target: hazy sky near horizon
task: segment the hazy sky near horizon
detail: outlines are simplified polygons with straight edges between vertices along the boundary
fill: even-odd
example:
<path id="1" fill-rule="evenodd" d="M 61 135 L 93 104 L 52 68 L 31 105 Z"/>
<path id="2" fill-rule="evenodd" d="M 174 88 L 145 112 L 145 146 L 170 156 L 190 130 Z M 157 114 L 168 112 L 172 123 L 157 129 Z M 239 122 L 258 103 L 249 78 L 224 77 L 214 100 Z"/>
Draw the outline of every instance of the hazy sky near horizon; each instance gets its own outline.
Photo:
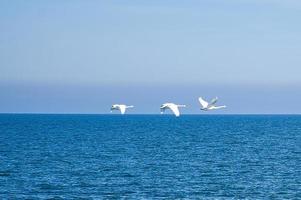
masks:
<path id="1" fill-rule="evenodd" d="M 210 98 L 219 95 L 222 104 L 231 105 L 228 109 L 216 113 L 300 113 L 301 88 L 301 2 L 297 0 L 222 0 L 152 1 L 132 0 L 106 1 L 62 0 L 46 1 L 30 0 L 26 1 L 18 0 L 14 1 L 2 0 L 0 6 L 0 112 L 93 113 L 107 113 L 109 104 L 120 102 L 139 105 L 132 113 L 156 113 L 158 104 L 170 101 L 192 105 L 183 112 L 190 113 L 199 113 L 197 99 L 200 95 Z"/>

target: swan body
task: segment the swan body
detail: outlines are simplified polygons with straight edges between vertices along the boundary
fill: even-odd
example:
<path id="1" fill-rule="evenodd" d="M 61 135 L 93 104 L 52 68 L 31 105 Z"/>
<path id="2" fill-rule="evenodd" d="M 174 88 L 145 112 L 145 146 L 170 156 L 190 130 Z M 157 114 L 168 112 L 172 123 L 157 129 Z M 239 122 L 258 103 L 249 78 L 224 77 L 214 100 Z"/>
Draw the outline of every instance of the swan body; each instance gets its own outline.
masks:
<path id="1" fill-rule="evenodd" d="M 123 116 L 124 113 L 125 114 L 127 108 L 131 108 L 135 107 L 131 105 L 132 106 L 128 106 L 123 104 L 114 104 L 113 106 L 112 104 L 111 110 L 111 114 L 113 110 L 119 110 Z"/>
<path id="2" fill-rule="evenodd" d="M 223 108 L 227 108 L 226 107 L 225 105 L 221 106 L 217 106 L 215 105 L 217 102 L 218 98 L 216 96 L 214 99 L 213 98 L 209 104 L 207 101 L 206 101 L 201 97 L 199 97 L 199 101 L 202 107 L 201 110 L 206 111 L 219 109 Z"/>
<path id="3" fill-rule="evenodd" d="M 186 107 L 186 105 L 177 105 L 173 103 L 165 103 L 160 106 L 161 114 L 163 114 L 166 109 L 170 109 L 174 114 L 176 117 L 179 117 L 180 115 L 179 107 Z"/>

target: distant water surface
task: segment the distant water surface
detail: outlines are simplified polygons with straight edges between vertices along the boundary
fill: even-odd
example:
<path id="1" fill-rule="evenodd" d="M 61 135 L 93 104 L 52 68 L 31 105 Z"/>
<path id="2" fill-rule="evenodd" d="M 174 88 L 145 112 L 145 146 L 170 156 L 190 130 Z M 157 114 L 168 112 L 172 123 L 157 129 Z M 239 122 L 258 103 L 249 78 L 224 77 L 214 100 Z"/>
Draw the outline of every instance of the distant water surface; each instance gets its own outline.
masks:
<path id="1" fill-rule="evenodd" d="M 118 199 L 122 198 L 137 199 L 250 199 L 301 199 L 301 116 L 279 115 L 231 115 L 227 116 L 217 115 L 184 115 L 179 118 L 168 115 L 28 115 L 1 114 L 0 119 L 0 199 L 72 199 L 76 198 L 91 199 Z"/>

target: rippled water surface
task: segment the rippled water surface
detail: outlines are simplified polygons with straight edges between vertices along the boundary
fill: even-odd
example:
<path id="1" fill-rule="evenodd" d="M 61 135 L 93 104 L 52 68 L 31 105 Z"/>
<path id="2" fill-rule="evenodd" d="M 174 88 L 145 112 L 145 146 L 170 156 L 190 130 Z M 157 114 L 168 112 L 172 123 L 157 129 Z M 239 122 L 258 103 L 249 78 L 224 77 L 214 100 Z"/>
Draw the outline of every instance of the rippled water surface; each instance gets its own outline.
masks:
<path id="1" fill-rule="evenodd" d="M 114 115 L 8 115 L 2 114 L 0 118 L 0 199 L 46 199 L 50 198 L 59 199 L 72 199 L 76 198 L 91 199 L 117 199 L 121 198 L 136 199 L 177 199 L 271 199 L 301 199 L 301 116 L 224 116 L 216 115 L 182 116 L 178 118 L 165 115 L 128 115 L 124 116 Z"/>

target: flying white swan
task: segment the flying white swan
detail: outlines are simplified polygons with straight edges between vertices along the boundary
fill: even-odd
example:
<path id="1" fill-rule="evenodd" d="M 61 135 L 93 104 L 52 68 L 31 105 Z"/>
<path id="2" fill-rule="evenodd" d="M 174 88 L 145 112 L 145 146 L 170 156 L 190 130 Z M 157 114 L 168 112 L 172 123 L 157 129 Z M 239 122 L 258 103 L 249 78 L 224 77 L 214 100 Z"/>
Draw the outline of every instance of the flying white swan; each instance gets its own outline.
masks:
<path id="1" fill-rule="evenodd" d="M 215 105 L 217 102 L 218 98 L 216 96 L 214 99 L 213 98 L 209 104 L 207 101 L 206 101 L 201 97 L 199 97 L 199 101 L 202 106 L 201 110 L 207 111 L 210 110 L 214 110 L 224 108 L 226 108 L 226 106 L 222 105 L 224 106 L 215 106 Z"/>
<path id="2" fill-rule="evenodd" d="M 120 110 L 121 114 L 125 114 L 126 109 L 128 108 L 132 108 L 135 106 L 129 106 L 122 104 L 114 104 L 113 106 L 112 104 L 111 110 L 111 114 L 113 110 Z"/>
<path id="3" fill-rule="evenodd" d="M 163 114 L 166 109 L 170 109 L 175 115 L 176 117 L 180 116 L 179 106 L 180 107 L 186 107 L 186 105 L 177 105 L 173 103 L 165 103 L 160 106 L 161 114 Z"/>

